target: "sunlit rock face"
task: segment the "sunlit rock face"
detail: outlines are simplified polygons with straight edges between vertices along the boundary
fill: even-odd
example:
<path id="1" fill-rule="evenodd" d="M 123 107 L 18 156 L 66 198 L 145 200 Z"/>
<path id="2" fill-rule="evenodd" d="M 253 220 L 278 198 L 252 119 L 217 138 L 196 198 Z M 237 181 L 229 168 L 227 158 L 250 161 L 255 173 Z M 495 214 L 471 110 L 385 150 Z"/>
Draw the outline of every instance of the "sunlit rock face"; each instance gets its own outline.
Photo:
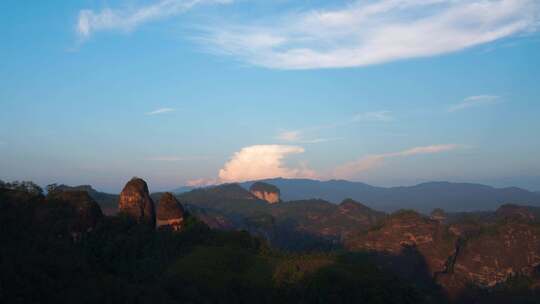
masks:
<path id="1" fill-rule="evenodd" d="M 276 186 L 269 184 L 261 182 L 256 182 L 250 187 L 250 191 L 253 195 L 262 200 L 266 201 L 271 204 L 275 204 L 280 202 L 280 190 Z"/>
<path id="2" fill-rule="evenodd" d="M 148 186 L 144 180 L 134 177 L 126 185 L 120 194 L 119 205 L 119 213 L 124 213 L 141 223 L 145 223 L 155 227 L 155 210 L 154 203 L 149 194 Z"/>
<path id="3" fill-rule="evenodd" d="M 157 228 L 166 228 L 178 231 L 182 230 L 184 223 L 185 212 L 183 207 L 179 201 L 170 193 L 166 193 L 160 198 L 157 210 Z"/>

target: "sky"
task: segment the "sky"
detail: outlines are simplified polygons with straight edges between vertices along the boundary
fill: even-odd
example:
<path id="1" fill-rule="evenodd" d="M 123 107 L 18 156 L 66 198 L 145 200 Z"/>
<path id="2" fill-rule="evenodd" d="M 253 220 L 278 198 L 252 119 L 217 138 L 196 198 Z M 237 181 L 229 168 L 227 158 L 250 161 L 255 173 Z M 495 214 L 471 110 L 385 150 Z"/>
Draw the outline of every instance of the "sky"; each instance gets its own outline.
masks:
<path id="1" fill-rule="evenodd" d="M 275 177 L 354 180 L 381 186 L 411 185 L 427 181 L 479 182 L 495 186 L 517 186 L 540 191 L 540 3 L 536 0 L 295 0 L 126 0 L 38 1 L 2 0 L 0 9 L 0 180 L 33 180 L 39 184 L 62 183 L 71 185 L 90 184 L 101 191 L 118 192 L 133 175 L 146 179 L 152 191 L 168 190 L 184 185 L 204 185 Z"/>

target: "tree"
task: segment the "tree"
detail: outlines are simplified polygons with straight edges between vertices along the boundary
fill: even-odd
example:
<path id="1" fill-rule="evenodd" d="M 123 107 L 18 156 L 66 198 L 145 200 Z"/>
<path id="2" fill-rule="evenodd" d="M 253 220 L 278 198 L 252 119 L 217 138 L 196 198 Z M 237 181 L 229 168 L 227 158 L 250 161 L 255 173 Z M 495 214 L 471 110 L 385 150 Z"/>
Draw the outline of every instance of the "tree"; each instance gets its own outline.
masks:
<path id="1" fill-rule="evenodd" d="M 34 183 L 30 181 L 14 181 L 10 183 L 5 183 L 3 181 L 1 185 L 0 183 L 0 187 L 8 189 L 26 192 L 33 195 L 41 195 L 43 194 L 43 190 L 41 187 Z"/>
<path id="2" fill-rule="evenodd" d="M 46 186 L 46 190 L 48 195 L 52 194 L 58 191 L 58 184 L 56 183 L 52 183 L 54 184 L 50 184 Z"/>

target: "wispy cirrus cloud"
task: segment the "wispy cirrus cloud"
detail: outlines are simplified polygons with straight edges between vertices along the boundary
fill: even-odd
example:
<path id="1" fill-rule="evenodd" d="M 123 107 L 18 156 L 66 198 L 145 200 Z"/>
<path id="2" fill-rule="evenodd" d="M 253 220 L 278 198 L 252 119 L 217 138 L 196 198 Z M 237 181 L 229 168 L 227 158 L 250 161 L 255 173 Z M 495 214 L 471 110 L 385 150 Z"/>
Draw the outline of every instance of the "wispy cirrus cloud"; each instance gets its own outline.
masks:
<path id="1" fill-rule="evenodd" d="M 174 108 L 159 108 L 149 112 L 144 113 L 146 114 L 144 115 L 151 115 L 149 116 L 162 114 L 169 113 L 176 111 Z"/>
<path id="2" fill-rule="evenodd" d="M 441 145 L 436 145 L 416 147 L 402 151 L 370 155 L 360 158 L 357 160 L 347 163 L 336 168 L 333 173 L 333 176 L 337 178 L 350 178 L 360 173 L 374 168 L 381 165 L 386 160 L 392 158 L 405 157 L 424 154 L 432 154 L 444 152 L 459 148 L 462 145 L 452 144 L 443 144 Z"/>
<path id="3" fill-rule="evenodd" d="M 315 144 L 333 141 L 342 139 L 340 138 L 306 138 L 304 131 L 300 130 L 290 130 L 286 131 L 281 131 L 275 138 L 280 141 L 292 143 L 307 144 Z"/>
<path id="4" fill-rule="evenodd" d="M 302 137 L 302 131 L 298 130 L 286 130 L 288 131 L 283 131 L 279 133 L 276 137 L 279 140 L 283 141 L 292 142 L 299 141 Z"/>
<path id="5" fill-rule="evenodd" d="M 318 131 L 338 128 L 362 122 L 370 122 L 381 123 L 395 121 L 390 111 L 382 110 L 384 111 L 375 111 L 358 113 L 351 117 L 337 122 L 326 124 L 313 126 L 302 129 L 294 130 L 285 130 L 280 132 L 275 138 L 281 141 L 304 144 L 312 144 L 333 141 L 343 139 L 340 137 L 309 137 L 305 134 L 317 133 Z"/>
<path id="6" fill-rule="evenodd" d="M 451 106 L 448 110 L 450 112 L 454 112 L 464 110 L 468 108 L 482 106 L 491 105 L 496 104 L 502 102 L 501 96 L 489 95 L 478 95 L 476 96 L 471 96 L 466 98 L 461 102 Z"/>
<path id="7" fill-rule="evenodd" d="M 106 8 L 98 12 L 88 9 L 80 10 L 76 26 L 76 30 L 79 36 L 84 39 L 96 32 L 113 30 L 118 31 L 131 31 L 135 29 L 139 26 L 145 23 L 169 17 L 183 13 L 200 4 L 208 4 L 212 3 L 219 4 L 227 4 L 233 2 L 233 0 L 161 0 L 147 6 L 116 9 Z"/>
<path id="8" fill-rule="evenodd" d="M 535 31 L 539 28 L 540 2 L 533 0 L 394 0 L 364 1 L 356 0 L 336 9 L 317 9 L 264 18 L 264 21 L 242 22 L 235 24 L 221 24 L 207 30 L 199 39 L 214 53 L 231 56 L 253 65 L 278 69 L 302 69 L 356 67 L 384 63 L 402 59 L 433 56 L 457 51 L 495 41 L 499 39 Z"/>
<path id="9" fill-rule="evenodd" d="M 310 178 L 316 178 L 317 174 L 313 170 L 309 169 L 305 163 L 295 167 L 288 166 L 283 162 L 287 156 L 291 155 L 304 153 L 304 148 L 299 146 L 283 145 L 255 145 L 246 147 L 235 153 L 219 172 L 219 181 L 223 183 L 244 181 L 278 177 L 293 178 L 299 178 L 303 177 Z"/>
<path id="10" fill-rule="evenodd" d="M 167 162 L 173 162 L 192 161 L 203 160 L 208 159 L 208 157 L 200 156 L 172 156 L 157 156 L 153 157 L 149 157 L 144 160 L 150 161 Z"/>
<path id="11" fill-rule="evenodd" d="M 359 113 L 354 116 L 353 119 L 354 122 L 366 121 L 375 122 L 389 122 L 394 120 L 393 116 L 392 116 L 390 111 L 376 111 L 374 112 L 369 112 Z"/>

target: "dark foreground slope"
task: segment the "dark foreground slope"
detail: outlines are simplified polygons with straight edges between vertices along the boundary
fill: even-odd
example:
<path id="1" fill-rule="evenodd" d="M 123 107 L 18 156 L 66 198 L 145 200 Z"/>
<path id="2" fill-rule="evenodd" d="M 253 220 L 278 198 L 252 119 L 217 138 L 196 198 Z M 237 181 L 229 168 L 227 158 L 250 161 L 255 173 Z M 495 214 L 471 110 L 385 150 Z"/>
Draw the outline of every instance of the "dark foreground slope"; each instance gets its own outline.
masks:
<path id="1" fill-rule="evenodd" d="M 86 226 L 75 225 L 82 219 L 81 206 L 89 206 L 91 211 L 96 206 L 84 191 L 72 196 L 63 194 L 59 197 L 45 197 L 12 190 L 0 190 L 0 303 L 353 303 L 423 303 L 426 299 L 414 287 L 390 274 L 377 268 L 361 255 L 346 254 L 286 255 L 269 249 L 261 239 L 255 238 L 244 232 L 222 232 L 210 229 L 193 217 L 189 217 L 183 231 L 156 230 L 146 225 L 138 224 L 126 216 L 104 217 L 96 213 L 95 221 L 89 221 Z"/>
<path id="2" fill-rule="evenodd" d="M 338 205 L 320 200 L 269 203 L 257 199 L 237 184 L 184 194 L 176 204 L 183 205 L 180 225 L 174 229 L 170 226 L 156 228 L 146 222 L 137 223 L 138 216 L 126 211 L 116 216 L 104 216 L 99 206 L 86 191 L 52 191 L 46 196 L 35 186 L 0 190 L 0 303 L 103 303 L 372 303 L 537 303 L 540 295 L 540 221 L 538 208 L 504 204 L 496 212 L 450 213 L 438 210 L 429 217 L 413 211 L 401 211 L 389 215 L 375 211 L 355 201 L 347 200 Z M 147 198 L 148 190 L 143 186 L 143 195 L 129 202 L 134 205 Z M 277 250 L 269 244 L 298 252 L 293 254 Z M 166 194 L 158 201 L 174 200 L 170 194 Z M 217 228 L 212 230 L 204 221 Z"/>

